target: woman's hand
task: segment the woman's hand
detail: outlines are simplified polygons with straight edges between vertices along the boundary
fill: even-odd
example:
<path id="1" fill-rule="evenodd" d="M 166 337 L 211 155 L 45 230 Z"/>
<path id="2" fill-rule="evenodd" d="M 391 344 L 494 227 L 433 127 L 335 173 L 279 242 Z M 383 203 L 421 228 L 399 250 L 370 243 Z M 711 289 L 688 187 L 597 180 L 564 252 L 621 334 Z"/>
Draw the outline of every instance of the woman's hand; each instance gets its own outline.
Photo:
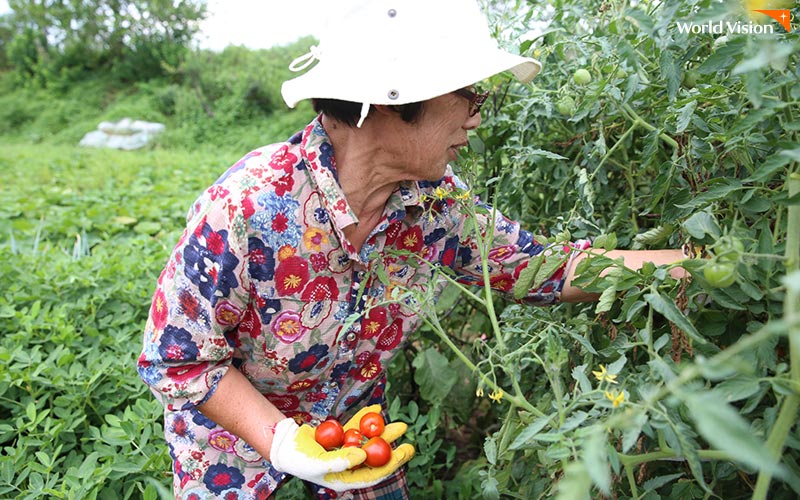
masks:
<path id="1" fill-rule="evenodd" d="M 327 452 L 314 438 L 315 429 L 308 425 L 299 425 L 291 418 L 287 418 L 278 423 L 275 428 L 270 458 L 273 467 L 277 470 L 330 489 L 337 491 L 365 488 L 382 482 L 413 457 L 415 453 L 414 447 L 406 443 L 402 444 L 392 451 L 392 456 L 388 463 L 379 467 L 361 467 L 354 469 L 365 461 L 366 453 L 360 447 L 345 447 Z M 387 424 L 381 436 L 388 442 L 394 441 L 405 433 L 407 425 L 400 422 Z M 357 428 L 361 417 L 368 412 L 380 412 L 379 404 L 362 409 L 344 425 L 344 429 Z"/>
<path id="2" fill-rule="evenodd" d="M 683 251 L 678 249 L 669 249 L 665 250 L 613 250 L 601 253 L 606 257 L 613 260 L 622 257 L 625 267 L 635 270 L 641 269 L 645 262 L 650 262 L 657 266 L 674 264 L 687 258 Z M 591 249 L 579 254 L 573 259 L 562 290 L 561 297 L 562 302 L 586 302 L 598 300 L 599 294 L 588 293 L 581 289 L 571 285 L 578 264 L 583 258 L 591 257 L 592 252 L 600 254 L 601 250 Z M 677 280 L 689 274 L 685 269 L 679 266 L 670 268 L 670 275 Z"/>

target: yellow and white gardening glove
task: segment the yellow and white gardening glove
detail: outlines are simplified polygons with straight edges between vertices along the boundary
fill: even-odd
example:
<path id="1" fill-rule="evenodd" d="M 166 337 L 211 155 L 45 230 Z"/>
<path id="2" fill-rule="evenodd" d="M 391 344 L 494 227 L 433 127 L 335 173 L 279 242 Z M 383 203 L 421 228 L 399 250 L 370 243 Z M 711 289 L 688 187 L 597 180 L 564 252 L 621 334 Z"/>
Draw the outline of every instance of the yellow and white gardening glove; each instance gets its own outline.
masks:
<path id="1" fill-rule="evenodd" d="M 348 490 L 365 488 L 380 483 L 413 457 L 416 452 L 411 444 L 403 444 L 394 449 L 390 460 L 386 465 L 376 468 L 362 467 L 352 471 L 352 468 L 362 464 L 366 458 L 366 453 L 358 447 L 346 447 L 327 452 L 314 438 L 315 428 L 305 424 L 300 426 L 291 418 L 286 418 L 276 425 L 270 456 L 272 465 L 276 470 L 333 490 L 339 492 Z M 406 423 L 388 423 L 381 437 L 390 443 L 400 437 L 407 429 Z M 380 405 L 374 405 L 361 410 L 343 426 L 345 430 L 358 427 L 361 417 L 371 411 L 380 412 Z"/>

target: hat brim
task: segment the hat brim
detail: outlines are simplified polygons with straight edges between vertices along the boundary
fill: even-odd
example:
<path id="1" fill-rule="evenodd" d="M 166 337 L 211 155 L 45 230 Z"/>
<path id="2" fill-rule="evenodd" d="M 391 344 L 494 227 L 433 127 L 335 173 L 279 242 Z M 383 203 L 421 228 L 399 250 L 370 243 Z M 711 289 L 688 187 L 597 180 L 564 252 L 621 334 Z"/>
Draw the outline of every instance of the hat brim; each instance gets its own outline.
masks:
<path id="1" fill-rule="evenodd" d="M 478 53 L 467 51 L 459 55 L 449 54 L 440 58 L 432 57 L 426 58 L 430 67 L 425 67 L 425 61 L 416 61 L 414 73 L 402 72 L 391 74 L 391 69 L 382 72 L 372 71 L 355 61 L 352 68 L 329 64 L 323 59 L 304 74 L 283 83 L 281 91 L 286 104 L 293 109 L 300 100 L 316 98 L 336 99 L 360 103 L 396 105 L 425 101 L 484 80 L 508 70 L 520 83 L 528 83 L 541 71 L 542 65 L 538 60 L 510 53 L 498 48 L 488 48 Z M 419 85 L 420 78 L 428 79 L 426 85 Z M 404 64 L 397 64 L 399 68 L 410 66 Z"/>

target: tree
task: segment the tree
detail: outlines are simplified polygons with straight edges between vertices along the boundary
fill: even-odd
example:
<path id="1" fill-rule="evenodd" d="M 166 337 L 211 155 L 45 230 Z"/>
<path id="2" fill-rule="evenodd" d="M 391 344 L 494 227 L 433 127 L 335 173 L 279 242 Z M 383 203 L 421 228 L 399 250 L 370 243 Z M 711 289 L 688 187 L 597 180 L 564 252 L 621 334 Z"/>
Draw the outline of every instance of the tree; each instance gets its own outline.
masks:
<path id="1" fill-rule="evenodd" d="M 10 22 L 14 37 L 5 51 L 11 64 L 25 79 L 35 76 L 42 83 L 70 80 L 87 72 L 98 70 L 109 70 L 112 76 L 122 81 L 139 80 L 161 75 L 165 64 L 173 68 L 182 61 L 194 36 L 207 12 L 205 0 L 10 0 L 9 5 L 13 12 Z"/>

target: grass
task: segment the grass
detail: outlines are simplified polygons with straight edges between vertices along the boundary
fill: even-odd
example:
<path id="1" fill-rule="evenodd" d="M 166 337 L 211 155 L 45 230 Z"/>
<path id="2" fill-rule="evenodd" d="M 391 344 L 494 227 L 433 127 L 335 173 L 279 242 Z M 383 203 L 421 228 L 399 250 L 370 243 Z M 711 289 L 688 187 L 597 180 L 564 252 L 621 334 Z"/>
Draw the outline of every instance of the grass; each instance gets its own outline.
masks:
<path id="1" fill-rule="evenodd" d="M 169 460 L 162 436 L 160 406 L 137 377 L 135 362 L 155 280 L 183 226 L 184 214 L 201 190 L 236 160 L 236 155 L 224 152 L 151 150 L 134 152 L 1 142 L 0 147 L 0 200 L 0 249 L 7 258 L 0 261 L 3 290 L 0 294 L 0 436 L 0 498 L 154 498 L 169 489 Z"/>

